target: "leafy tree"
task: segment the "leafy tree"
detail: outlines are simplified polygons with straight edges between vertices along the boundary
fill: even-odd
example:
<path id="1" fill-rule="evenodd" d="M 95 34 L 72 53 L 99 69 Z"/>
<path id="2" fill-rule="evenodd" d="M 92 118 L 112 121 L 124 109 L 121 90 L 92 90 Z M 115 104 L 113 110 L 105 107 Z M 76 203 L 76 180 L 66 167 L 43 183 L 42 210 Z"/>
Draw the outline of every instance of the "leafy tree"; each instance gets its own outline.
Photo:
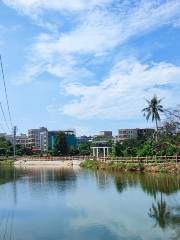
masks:
<path id="1" fill-rule="evenodd" d="M 79 154 L 82 155 L 90 155 L 91 153 L 91 148 L 90 150 L 91 144 L 91 143 L 87 141 L 88 142 L 84 142 L 79 145 Z"/>
<path id="2" fill-rule="evenodd" d="M 53 151 L 53 155 L 57 156 L 60 155 L 67 155 L 69 152 L 68 146 L 66 138 L 66 134 L 65 133 L 60 131 L 57 135 L 55 142 Z"/>
<path id="3" fill-rule="evenodd" d="M 13 153 L 13 148 L 11 142 L 5 139 L 7 138 L 3 137 L 0 137 L 0 155 L 3 156 L 12 155 Z"/>
<path id="4" fill-rule="evenodd" d="M 156 129 L 158 132 L 158 121 L 162 120 L 160 118 L 160 112 L 164 112 L 163 106 L 160 104 L 162 100 L 163 99 L 158 99 L 156 95 L 154 95 L 154 97 L 150 100 L 146 100 L 148 104 L 148 106 L 142 110 L 144 113 L 145 118 L 146 116 L 147 122 L 151 116 L 152 123 L 153 122 L 155 121 Z"/>

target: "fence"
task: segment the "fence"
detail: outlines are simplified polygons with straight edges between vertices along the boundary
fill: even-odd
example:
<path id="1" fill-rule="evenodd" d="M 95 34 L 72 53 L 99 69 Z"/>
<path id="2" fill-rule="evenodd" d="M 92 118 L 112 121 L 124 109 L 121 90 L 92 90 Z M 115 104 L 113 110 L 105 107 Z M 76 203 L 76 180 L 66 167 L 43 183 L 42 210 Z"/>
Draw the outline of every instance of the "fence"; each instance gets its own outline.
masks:
<path id="1" fill-rule="evenodd" d="M 176 155 L 174 156 L 154 156 L 138 157 L 111 157 L 101 158 L 97 159 L 100 161 L 107 162 L 114 162 L 131 163 L 173 163 L 180 163 L 180 156 Z"/>
<path id="2" fill-rule="evenodd" d="M 57 157 L 28 157 L 30 156 L 24 157 L 17 157 L 16 160 L 31 161 L 72 161 L 77 160 L 81 161 L 86 160 L 95 160 L 103 162 L 113 162 L 132 163 L 174 163 L 180 163 L 180 156 L 177 155 L 173 156 L 155 156 L 137 157 L 98 157 L 88 156 L 75 156 Z"/>

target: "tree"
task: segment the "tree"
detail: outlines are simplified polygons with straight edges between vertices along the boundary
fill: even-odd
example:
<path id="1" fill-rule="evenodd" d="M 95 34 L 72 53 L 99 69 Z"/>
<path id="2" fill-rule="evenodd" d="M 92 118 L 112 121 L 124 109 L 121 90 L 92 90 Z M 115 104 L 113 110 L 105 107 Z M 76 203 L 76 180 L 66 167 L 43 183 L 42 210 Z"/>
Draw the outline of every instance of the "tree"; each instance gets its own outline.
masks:
<path id="1" fill-rule="evenodd" d="M 67 155 L 69 152 L 68 146 L 66 138 L 66 134 L 65 133 L 60 131 L 57 135 L 55 142 L 53 151 L 53 155 Z"/>
<path id="2" fill-rule="evenodd" d="M 13 153 L 13 148 L 11 142 L 5 139 L 7 138 L 4 137 L 0 137 L 0 155 L 3 156 L 8 155 L 12 155 Z"/>
<path id="3" fill-rule="evenodd" d="M 79 151 L 80 155 L 90 155 L 91 153 L 91 148 L 90 150 L 91 144 L 91 143 L 87 141 L 88 142 L 85 142 L 81 143 L 79 147 Z"/>
<path id="4" fill-rule="evenodd" d="M 154 95 L 154 97 L 150 100 L 146 100 L 148 104 L 148 106 L 142 110 L 144 113 L 144 117 L 145 115 L 147 122 L 151 116 L 152 122 L 156 121 L 155 122 L 156 126 L 156 130 L 158 131 L 158 121 L 162 120 L 160 118 L 160 114 L 158 113 L 163 112 L 164 112 L 163 106 L 161 105 L 160 104 L 162 100 L 163 99 L 158 99 L 156 95 Z"/>
<path id="5" fill-rule="evenodd" d="M 179 132 L 180 130 L 180 105 L 177 105 L 179 106 L 175 106 L 177 107 L 175 108 L 164 109 L 164 113 L 166 117 L 166 122 L 171 129 L 168 129 L 172 131 L 170 132 L 176 133 L 174 132 Z"/>

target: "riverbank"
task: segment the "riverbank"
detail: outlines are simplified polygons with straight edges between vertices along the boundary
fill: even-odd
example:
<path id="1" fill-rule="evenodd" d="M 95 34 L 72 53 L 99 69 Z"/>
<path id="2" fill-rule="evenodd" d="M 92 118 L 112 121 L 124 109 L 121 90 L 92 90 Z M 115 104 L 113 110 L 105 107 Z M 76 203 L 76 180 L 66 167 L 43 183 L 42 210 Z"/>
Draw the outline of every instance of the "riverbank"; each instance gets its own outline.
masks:
<path id="1" fill-rule="evenodd" d="M 0 162 L 0 166 L 3 165 L 13 165 L 14 163 L 14 161 L 12 160 L 1 160 Z"/>
<path id="2" fill-rule="evenodd" d="M 14 162 L 14 165 L 17 166 L 79 166 L 82 162 L 82 160 L 42 160 L 44 159 L 39 160 L 33 159 L 35 160 L 31 159 L 33 160 L 18 160 Z"/>
<path id="3" fill-rule="evenodd" d="M 176 173 L 180 173 L 180 164 L 172 163 L 132 163 L 114 162 L 104 162 L 88 160 L 84 160 L 80 165 L 81 167 L 91 169 L 112 170 L 110 171 L 122 171 L 126 172 L 128 171 L 147 172 L 153 172 Z"/>

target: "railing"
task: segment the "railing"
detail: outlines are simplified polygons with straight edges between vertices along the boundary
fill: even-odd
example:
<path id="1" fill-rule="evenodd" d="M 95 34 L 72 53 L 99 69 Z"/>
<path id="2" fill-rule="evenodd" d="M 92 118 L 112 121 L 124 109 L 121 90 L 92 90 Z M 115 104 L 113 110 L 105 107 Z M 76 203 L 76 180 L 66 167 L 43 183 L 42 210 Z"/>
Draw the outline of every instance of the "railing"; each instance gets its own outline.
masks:
<path id="1" fill-rule="evenodd" d="M 174 156 L 154 156 L 138 157 L 114 157 L 98 158 L 99 161 L 108 162 L 114 162 L 131 163 L 172 163 L 172 162 L 176 163 L 180 163 L 180 156 L 176 155 Z"/>
<path id="2" fill-rule="evenodd" d="M 47 157 L 33 157 L 29 156 L 21 157 L 17 157 L 16 160 L 31 161 L 72 161 L 77 160 L 81 161 L 86 160 L 94 160 L 104 162 L 113 162 L 132 163 L 175 163 L 180 163 L 180 156 L 176 155 L 174 156 L 157 156 L 135 157 L 101 157 L 85 156 L 69 156 L 63 157 L 65 156 L 57 157 L 51 157 L 53 156 Z"/>
<path id="3" fill-rule="evenodd" d="M 59 157 L 51 157 L 53 156 L 47 157 L 33 157 L 26 156 L 22 157 L 17 157 L 16 160 L 29 161 L 69 161 L 80 160 L 78 161 L 88 160 L 92 159 L 93 161 L 93 158 L 89 156 L 69 156 L 63 157 L 65 156 Z"/>

